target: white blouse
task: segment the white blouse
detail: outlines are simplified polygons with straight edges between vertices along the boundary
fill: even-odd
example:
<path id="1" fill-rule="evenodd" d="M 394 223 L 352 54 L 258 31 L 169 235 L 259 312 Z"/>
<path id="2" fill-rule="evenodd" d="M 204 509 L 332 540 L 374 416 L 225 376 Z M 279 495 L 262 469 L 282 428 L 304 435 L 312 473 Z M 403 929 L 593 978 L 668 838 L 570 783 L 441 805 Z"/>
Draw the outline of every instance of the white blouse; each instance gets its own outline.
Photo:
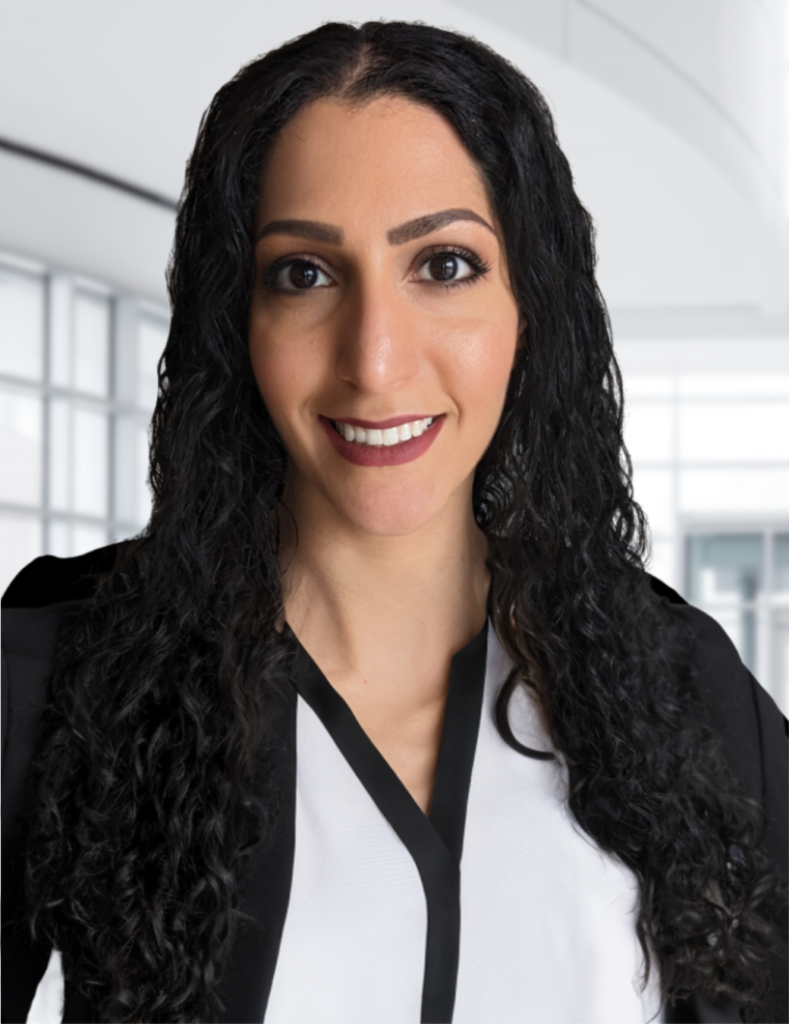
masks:
<path id="1" fill-rule="evenodd" d="M 512 666 L 490 625 L 480 670 L 482 693 L 474 714 L 474 670 L 452 674 L 430 818 L 426 817 L 366 738 L 347 707 L 312 662 L 310 683 L 300 684 L 297 711 L 296 834 L 291 895 L 265 1021 L 269 1024 L 370 1024 L 432 1020 L 431 1011 L 449 1013 L 455 1024 L 493 1022 L 591 1022 L 633 1024 L 661 1019 L 656 965 L 646 988 L 642 985 L 643 955 L 635 931 L 636 880 L 629 869 L 597 846 L 574 822 L 565 802 L 567 775 L 559 760 L 539 760 L 512 749 L 496 730 L 495 699 Z M 510 702 L 510 721 L 516 740 L 540 752 L 551 748 L 531 697 L 520 686 Z M 439 801 L 453 794 L 468 798 L 464 816 Z M 464 744 L 470 780 L 464 793 L 462 762 L 452 758 Z M 453 879 L 452 845 L 458 855 Z"/>
<path id="2" fill-rule="evenodd" d="M 643 955 L 635 932 L 636 880 L 628 868 L 600 849 L 574 822 L 566 806 L 567 777 L 560 760 L 525 756 L 504 742 L 495 725 L 495 700 L 512 666 L 490 625 L 453 659 L 431 809 L 427 818 L 363 731 L 350 710 L 302 647 L 297 683 L 295 848 L 290 896 L 264 1024 L 396 1024 L 568 1022 L 629 1024 L 663 1020 L 655 964 L 647 986 L 642 985 Z M 533 751 L 550 752 L 550 743 L 530 695 L 519 686 L 511 699 L 509 719 L 516 740 Z M 54 953 L 27 1020 L 60 1020 L 63 984 L 58 953 Z"/>

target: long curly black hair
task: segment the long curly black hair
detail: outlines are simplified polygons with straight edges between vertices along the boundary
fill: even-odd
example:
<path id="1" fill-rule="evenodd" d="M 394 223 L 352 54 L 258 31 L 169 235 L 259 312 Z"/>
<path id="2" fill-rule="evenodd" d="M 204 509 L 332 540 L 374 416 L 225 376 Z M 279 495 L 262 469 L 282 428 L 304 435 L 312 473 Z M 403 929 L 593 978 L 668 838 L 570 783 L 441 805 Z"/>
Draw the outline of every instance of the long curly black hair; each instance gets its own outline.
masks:
<path id="1" fill-rule="evenodd" d="M 492 621 L 516 667 L 499 699 L 498 727 L 510 743 L 506 705 L 516 685 L 534 688 L 544 707 L 553 742 L 569 768 L 571 809 L 581 828 L 633 870 L 640 886 L 638 929 L 648 964 L 657 962 L 664 994 L 672 1000 L 696 992 L 734 999 L 748 1019 L 760 1019 L 775 881 L 759 848 L 759 815 L 737 792 L 701 713 L 688 663 L 688 640 L 643 573 L 646 521 L 633 496 L 622 432 L 622 389 L 605 308 L 595 281 L 592 221 L 578 199 L 543 96 L 518 70 L 474 39 L 419 24 L 373 22 L 362 25 L 327 24 L 252 62 L 218 92 L 202 121 L 182 196 L 169 278 L 173 322 L 162 359 L 151 446 L 152 519 L 141 536 L 124 547 L 115 568 L 62 632 L 37 768 L 38 797 L 30 833 L 27 879 L 34 926 L 62 950 L 66 969 L 95 1002 L 99 1019 L 111 1021 L 199 1021 L 217 1017 L 216 986 L 237 931 L 239 886 L 249 850 L 270 835 L 275 804 L 255 780 L 286 694 L 292 650 L 277 625 L 283 610 L 276 515 L 288 458 L 257 389 L 248 356 L 248 319 L 254 272 L 252 229 L 262 172 L 278 132 L 307 102 L 330 95 L 355 104 L 382 94 L 397 94 L 436 110 L 451 124 L 480 170 L 504 236 L 511 284 L 526 325 L 498 430 L 475 475 L 474 513 L 490 544 Z M 740 870 L 727 870 L 727 850 L 740 847 Z"/>

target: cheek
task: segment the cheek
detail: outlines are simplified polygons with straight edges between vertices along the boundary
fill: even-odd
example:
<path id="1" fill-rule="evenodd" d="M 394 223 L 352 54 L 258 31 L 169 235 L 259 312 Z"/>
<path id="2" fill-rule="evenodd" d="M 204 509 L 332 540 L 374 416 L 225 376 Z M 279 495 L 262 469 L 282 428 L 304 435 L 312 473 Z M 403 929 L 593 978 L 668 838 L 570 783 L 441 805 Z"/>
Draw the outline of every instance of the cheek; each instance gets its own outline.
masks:
<path id="1" fill-rule="evenodd" d="M 465 416 L 476 421 L 482 430 L 494 430 L 500 416 L 515 356 L 517 336 L 517 317 L 498 322 L 482 321 L 473 328 L 453 337 L 451 346 L 453 353 L 448 369 L 453 379 L 455 398 L 460 408 L 461 418 Z"/>
<path id="2" fill-rule="evenodd" d="M 249 351 L 252 368 L 259 390 L 266 406 L 280 433 L 287 432 L 287 420 L 298 412 L 310 390 L 310 371 L 315 367 L 315 362 L 303 345 L 295 344 L 292 337 L 286 337 L 273 330 L 260 327 L 253 324 L 250 330 Z"/>

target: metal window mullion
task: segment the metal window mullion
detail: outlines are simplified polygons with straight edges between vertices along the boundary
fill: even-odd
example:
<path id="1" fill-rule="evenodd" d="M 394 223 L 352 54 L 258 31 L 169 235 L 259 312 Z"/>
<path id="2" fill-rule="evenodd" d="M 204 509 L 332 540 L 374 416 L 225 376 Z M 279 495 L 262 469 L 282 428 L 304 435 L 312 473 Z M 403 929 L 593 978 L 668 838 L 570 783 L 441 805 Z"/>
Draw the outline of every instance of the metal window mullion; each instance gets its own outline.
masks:
<path id="1" fill-rule="evenodd" d="M 13 502 L 3 501 L 0 504 L 0 512 L 15 516 L 35 518 L 41 519 L 43 510 L 39 505 L 29 505 L 17 504 Z"/>
<path id="2" fill-rule="evenodd" d="M 133 442 L 134 425 L 141 415 L 138 403 L 137 382 L 137 371 L 140 316 L 139 303 L 127 296 L 120 296 L 116 303 L 113 321 L 114 332 L 113 343 L 113 396 L 117 404 L 113 415 L 112 452 L 113 517 L 115 522 L 128 522 L 134 515 L 134 503 L 129 501 L 128 480 L 124 472 L 134 452 L 129 447 Z M 136 522 L 130 529 L 137 530 Z"/>
<path id="3" fill-rule="evenodd" d="M 100 409 L 111 406 L 130 413 L 142 413 L 134 404 L 117 401 L 107 396 L 102 396 L 47 383 L 24 380 L 0 373 L 0 385 L 15 391 L 26 393 L 43 393 L 53 398 L 62 398 Z"/>
<path id="4" fill-rule="evenodd" d="M 113 408 L 113 401 L 116 396 L 116 374 L 118 334 L 118 299 L 113 295 L 110 299 L 110 335 L 108 339 L 109 353 L 108 352 L 106 389 L 110 402 L 106 413 L 107 421 L 106 480 L 106 539 L 109 544 L 115 539 L 109 522 L 114 519 L 116 513 L 115 500 L 115 455 L 116 433 L 116 418 Z"/>
<path id="5" fill-rule="evenodd" d="M 771 526 L 764 531 L 764 556 L 765 560 L 763 598 L 764 602 L 765 636 L 763 641 L 764 651 L 763 659 L 764 671 L 764 677 L 761 681 L 769 693 L 773 694 L 773 684 L 778 682 L 774 677 L 773 651 L 774 645 L 773 635 L 774 631 L 773 597 L 774 587 L 773 570 L 775 529 Z"/>
<path id="6" fill-rule="evenodd" d="M 44 304 L 44 327 L 42 371 L 39 387 L 42 411 L 41 438 L 41 472 L 42 476 L 40 497 L 41 505 L 40 521 L 42 554 L 50 553 L 50 540 L 49 512 L 50 502 L 50 400 L 46 390 L 46 385 L 50 379 L 53 306 L 51 292 L 51 275 L 45 275 Z"/>
<path id="7" fill-rule="evenodd" d="M 101 526 L 105 525 L 109 528 L 124 530 L 135 530 L 139 524 L 122 518 L 109 518 L 80 513 L 64 513 L 53 511 L 51 518 L 57 520 L 72 520 L 90 526 Z M 41 518 L 42 510 L 36 506 L 27 506 L 4 501 L 0 501 L 0 513 L 27 518 Z"/>
<path id="8" fill-rule="evenodd" d="M 674 554 L 675 578 L 679 585 L 688 593 L 689 585 L 686 550 L 688 546 L 685 535 L 680 528 L 680 512 L 679 491 L 681 478 L 679 444 L 680 410 L 680 386 L 676 352 L 672 350 L 671 396 L 671 461 L 670 466 L 672 490 L 672 529 L 674 545 Z"/>

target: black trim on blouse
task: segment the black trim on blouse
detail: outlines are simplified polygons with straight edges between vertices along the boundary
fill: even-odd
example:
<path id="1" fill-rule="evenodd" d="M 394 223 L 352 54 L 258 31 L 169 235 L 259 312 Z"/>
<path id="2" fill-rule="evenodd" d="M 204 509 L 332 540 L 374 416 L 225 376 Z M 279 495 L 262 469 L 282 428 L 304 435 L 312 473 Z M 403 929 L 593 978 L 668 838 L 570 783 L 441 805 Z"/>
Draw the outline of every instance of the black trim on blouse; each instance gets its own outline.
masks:
<path id="1" fill-rule="evenodd" d="M 429 817 L 425 815 L 387 761 L 371 741 L 348 706 L 301 644 L 294 678 L 299 693 L 319 717 L 346 760 L 412 856 L 422 881 L 427 907 L 427 932 L 421 1012 L 421 1024 L 448 1024 L 452 1021 L 458 974 L 460 931 L 460 869 L 467 804 L 484 694 L 488 621 L 479 634 L 452 657 L 446 706 Z"/>

